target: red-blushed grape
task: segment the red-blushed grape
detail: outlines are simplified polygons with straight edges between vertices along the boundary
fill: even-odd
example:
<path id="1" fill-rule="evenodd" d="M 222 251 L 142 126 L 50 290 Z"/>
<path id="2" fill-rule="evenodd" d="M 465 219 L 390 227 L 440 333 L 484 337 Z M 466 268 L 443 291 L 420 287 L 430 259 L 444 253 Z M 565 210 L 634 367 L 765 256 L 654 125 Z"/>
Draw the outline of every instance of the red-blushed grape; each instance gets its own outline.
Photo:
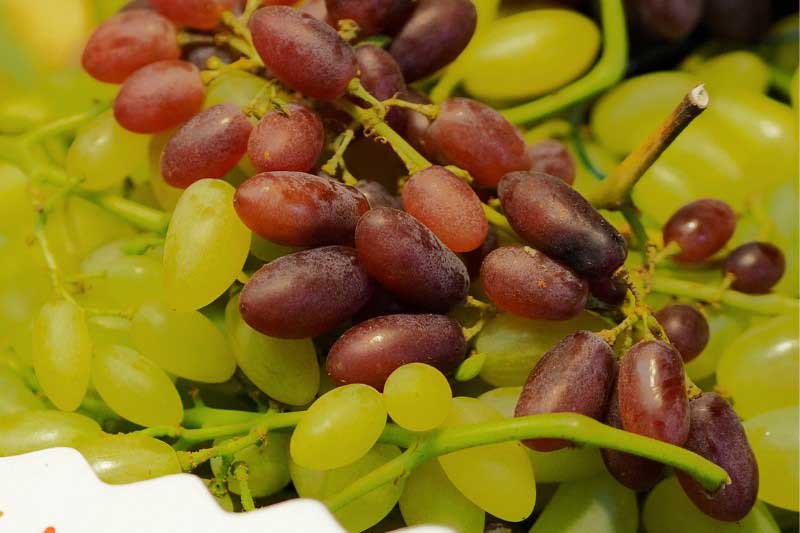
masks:
<path id="1" fill-rule="evenodd" d="M 685 364 L 698 356 L 708 344 L 710 332 L 708 322 L 703 314 L 693 306 L 682 304 L 672 304 L 661 309 L 654 315 L 665 331 L 669 340 L 681 355 Z"/>
<path id="2" fill-rule="evenodd" d="M 130 75 L 122 85 L 114 103 L 114 115 L 119 124 L 125 128 L 136 133 L 157 133 L 180 125 L 202 109 L 205 92 L 198 70 L 193 64 L 178 60 L 163 60 L 145 66 Z"/>
<path id="3" fill-rule="evenodd" d="M 724 272 L 735 277 L 730 287 L 738 291 L 751 294 L 761 294 L 768 293 L 773 286 L 782 278 L 785 270 L 785 260 L 783 254 L 778 248 L 771 244 L 763 242 L 749 242 L 734 249 L 726 259 L 723 268 Z"/>
<path id="4" fill-rule="evenodd" d="M 370 180 L 361 180 L 356 183 L 355 187 L 364 194 L 368 201 L 371 208 L 386 207 L 402 209 L 402 203 L 400 199 L 391 193 L 379 182 Z"/>
<path id="5" fill-rule="evenodd" d="M 466 351 L 466 342 L 459 323 L 447 316 L 431 314 L 397 314 L 370 319 L 350 329 L 338 339 L 329 352 L 326 364 L 327 372 L 336 383 L 364 383 L 382 391 L 386 380 L 393 371 L 407 363 L 423 363 L 433 366 L 445 374 L 452 373 L 464 358 Z"/>
<path id="6" fill-rule="evenodd" d="M 510 223 L 516 232 L 533 246 L 553 258 L 564 263 L 583 276 L 594 277 L 613 274 L 624 262 L 627 256 L 627 246 L 624 239 L 614 227 L 594 209 L 584 197 L 560 179 L 540 173 L 526 172 L 514 172 L 505 176 L 499 184 L 498 191 L 503 208 Z"/>
<path id="7" fill-rule="evenodd" d="M 476 249 L 484 242 L 488 229 L 488 224 L 479 199 L 470 187 L 446 168 L 438 166 L 432 166 L 418 172 L 411 177 L 403 188 L 402 197 L 405 211 L 423 223 L 449 248 L 455 252 L 466 252 Z"/>
<path id="8" fill-rule="evenodd" d="M 355 240 L 360 260 L 370 275 L 402 301 L 428 310 L 444 312 L 465 300 L 469 286 L 469 276 L 465 266 L 428 228 L 405 212 L 389 208 L 377 208 L 369 211 L 361 217 L 356 227 Z"/>
<path id="9" fill-rule="evenodd" d="M 160 60 L 179 59 L 180 53 L 175 28 L 171 22 L 159 14 L 149 10 L 135 9 L 116 14 L 97 27 L 84 48 L 82 59 L 82 65 L 89 74 L 98 80 L 109 83 L 122 83 L 131 73 L 146 65 Z"/>
<path id="10" fill-rule="evenodd" d="M 642 341 L 633 346 L 621 359 L 617 384 L 620 414 L 624 429 L 628 431 L 680 446 L 685 442 L 689 431 L 689 409 L 685 386 L 685 376 L 681 357 L 677 350 L 663 341 Z"/>
<path id="11" fill-rule="evenodd" d="M 716 253 L 726 244 L 733 234 L 736 226 L 736 215 L 727 203 L 714 199 L 701 199 L 690 203 L 682 207 L 672 215 L 663 228 L 663 235 L 664 243 L 676 242 L 680 248 L 680 253 L 674 256 L 675 261 L 687 263 L 696 263 L 704 261 Z"/>
<path id="12" fill-rule="evenodd" d="M 546 413 L 572 412 L 598 419 L 603 417 L 614 377 L 616 362 L 612 349 L 606 342 L 592 332 L 582 330 L 571 334 L 547 352 L 534 367 L 527 379 L 516 406 L 514 416 L 518 417 Z M 568 442 L 558 439 L 530 439 L 522 442 L 527 446 L 537 451 L 552 451 L 568 446 Z"/>
<path id="13" fill-rule="evenodd" d="M 658 38 L 673 41 L 680 41 L 688 36 L 698 25 L 703 14 L 704 2 L 693 0 L 626 0 L 625 6 L 629 24 L 648 38 Z"/>
<path id="14" fill-rule="evenodd" d="M 296 104 L 287 104 L 284 109 L 271 111 L 262 117 L 251 133 L 247 147 L 247 154 L 255 169 L 260 172 L 287 171 L 308 172 L 313 168 L 323 148 L 325 137 L 322 121 L 314 111 Z"/>
<path id="15" fill-rule="evenodd" d="M 202 70 L 207 68 L 208 61 L 211 57 L 215 57 L 220 60 L 223 64 L 230 64 L 235 60 L 236 56 L 228 49 L 223 47 L 211 45 L 200 45 L 191 47 L 188 50 L 184 49 L 184 59 L 194 64 L 197 68 Z"/>
<path id="16" fill-rule="evenodd" d="M 329 20 L 335 23 L 342 20 L 353 20 L 359 27 L 359 36 L 368 36 L 380 33 L 385 29 L 391 30 L 394 25 L 401 24 L 413 10 L 414 4 L 411 0 L 325 0 Z"/>
<path id="17" fill-rule="evenodd" d="M 461 255 L 462 259 L 466 265 L 470 276 L 474 278 L 479 276 L 482 263 L 487 256 L 498 247 L 498 235 L 494 227 L 489 226 L 484 242 L 476 249 Z"/>
<path id="18" fill-rule="evenodd" d="M 566 147 L 563 143 L 553 139 L 545 139 L 534 144 L 528 148 L 528 153 L 531 159 L 532 163 L 530 170 L 534 172 L 539 172 L 560 178 L 570 186 L 575 182 L 576 170 L 575 162 Z"/>
<path id="19" fill-rule="evenodd" d="M 494 304 L 501 309 L 519 316 L 530 319 L 564 320 L 574 317 L 584 309 L 588 294 L 588 284 L 569 268 L 551 259 L 542 253 L 529 247 L 517 246 L 507 246 L 496 249 L 485 258 L 480 269 L 480 279 L 484 290 Z"/>
<path id="20" fill-rule="evenodd" d="M 240 218 L 250 229 L 263 238 L 278 244 L 292 246 L 318 246 L 332 244 L 353 244 L 356 225 L 360 217 L 369 210 L 369 203 L 362 193 L 354 188 L 333 180 L 299 172 L 267 172 L 252 177 L 241 184 L 237 190 L 234 199 L 234 206 Z"/>
<path id="21" fill-rule="evenodd" d="M 366 90 L 377 99 L 382 101 L 398 95 L 404 95 L 407 91 L 405 81 L 399 66 L 391 55 L 380 47 L 370 44 L 363 44 L 355 47 L 355 52 L 359 70 L 359 79 Z M 389 109 L 385 120 L 395 130 L 402 131 L 405 125 L 406 115 L 404 108 L 394 107 Z"/>
<path id="22" fill-rule="evenodd" d="M 223 12 L 233 9 L 237 0 L 149 0 L 152 5 L 165 16 L 177 24 L 203 30 L 210 30 L 215 28 L 219 23 Z"/>
<path id="23" fill-rule="evenodd" d="M 400 65 L 407 81 L 412 82 L 432 74 L 452 61 L 462 52 L 469 42 L 475 30 L 477 22 L 476 8 L 470 0 L 420 0 L 410 18 L 392 42 L 390 51 Z"/>
<path id="24" fill-rule="evenodd" d="M 427 138 L 427 131 L 430 125 L 431 121 L 429 117 L 411 109 L 406 109 L 406 117 L 403 134 L 407 141 L 416 149 L 426 157 L 430 159 L 436 159 L 437 155 L 431 140 Z M 426 95 L 410 87 L 402 98 L 407 101 L 420 104 L 429 104 L 432 102 Z"/>
<path id="25" fill-rule="evenodd" d="M 432 121 L 425 135 L 426 147 L 438 154 L 438 158 L 467 170 L 472 176 L 478 186 L 492 188 L 496 186 L 503 176 L 511 172 L 527 170 L 531 167 L 531 161 L 524 141 L 518 129 L 499 113 L 485 104 L 466 98 L 450 98 L 440 105 L 440 110 L 436 119 Z"/>
<path id="26" fill-rule="evenodd" d="M 294 253 L 277 259 L 265 265 L 252 276 L 241 293 L 240 310 L 243 318 L 253 328 L 266 335 L 281 338 L 299 338 L 312 337 L 326 332 L 355 314 L 370 298 L 372 291 L 372 284 L 363 268 L 359 263 L 355 249 L 342 246 L 330 246 Z"/>
<path id="27" fill-rule="evenodd" d="M 756 41 L 768 29 L 771 17 L 771 11 L 770 2 L 746 0 L 705 0 L 704 20 L 715 36 L 725 40 L 730 40 L 742 42 L 749 42 Z"/>
<path id="28" fill-rule="evenodd" d="M 219 104 L 199 113 L 177 130 L 165 147 L 161 160 L 161 173 L 165 181 L 173 187 L 185 188 L 196 181 L 205 178 L 221 178 L 234 168 L 244 154 L 252 127 L 250 120 L 236 106 L 228 104 Z"/>
<path id="29" fill-rule="evenodd" d="M 609 305 L 614 306 L 619 306 L 624 302 L 628 289 L 627 285 L 623 280 L 617 279 L 612 276 L 597 276 L 588 278 L 589 289 L 592 296 Z"/>
<path id="30" fill-rule="evenodd" d="M 691 476 L 679 470 L 675 472 L 684 491 L 699 509 L 715 519 L 732 522 L 741 520 L 750 510 L 756 502 L 759 482 L 758 468 L 755 457 L 739 418 L 725 399 L 715 393 L 704 393 L 690 402 L 691 420 L 691 427 L 685 448 L 696 453 L 723 468 L 731 479 L 731 483 L 722 487 L 716 494 L 711 495 Z"/>
<path id="31" fill-rule="evenodd" d="M 325 101 L 333 100 L 343 95 L 350 81 L 357 75 L 357 63 L 354 52 L 333 28 L 310 15 L 299 10 L 282 6 L 269 6 L 256 11 L 249 24 L 256 50 L 268 69 L 283 83 L 305 95 Z"/>

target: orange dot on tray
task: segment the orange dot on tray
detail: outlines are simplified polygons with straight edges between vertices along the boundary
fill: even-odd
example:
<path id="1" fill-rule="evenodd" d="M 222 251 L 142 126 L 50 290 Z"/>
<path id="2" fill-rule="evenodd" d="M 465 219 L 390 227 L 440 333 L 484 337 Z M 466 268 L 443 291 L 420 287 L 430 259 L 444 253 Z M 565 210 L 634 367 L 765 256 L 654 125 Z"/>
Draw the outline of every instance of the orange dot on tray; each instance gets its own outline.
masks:
<path id="1" fill-rule="evenodd" d="M 56 533 L 56 529 L 54 527 L 50 526 L 46 528 L 43 533 Z"/>

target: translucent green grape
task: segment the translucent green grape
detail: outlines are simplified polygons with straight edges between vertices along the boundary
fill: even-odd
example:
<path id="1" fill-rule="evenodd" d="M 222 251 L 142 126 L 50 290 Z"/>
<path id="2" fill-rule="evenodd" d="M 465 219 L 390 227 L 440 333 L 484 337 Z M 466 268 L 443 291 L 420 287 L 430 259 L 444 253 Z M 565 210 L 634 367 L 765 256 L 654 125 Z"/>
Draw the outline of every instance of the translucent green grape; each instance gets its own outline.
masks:
<path id="1" fill-rule="evenodd" d="M 297 248 L 279 245 L 266 240 L 255 234 L 253 234 L 251 244 L 251 253 L 259 259 L 265 262 L 269 262 L 283 256 L 294 252 L 298 250 Z"/>
<path id="2" fill-rule="evenodd" d="M 34 324 L 32 340 L 32 358 L 34 370 L 44 392 L 57 408 L 66 411 L 72 411 L 78 408 L 87 390 L 91 373 L 92 345 L 84 311 L 74 302 L 64 299 L 57 299 L 47 303 L 42 307 Z"/>
<path id="3" fill-rule="evenodd" d="M 166 300 L 169 306 L 180 311 L 196 310 L 210 303 L 225 292 L 239 275 L 249 252 L 251 232 L 239 219 L 233 207 L 234 188 L 223 180 L 204 179 L 194 183 L 184 191 L 175 209 L 167 234 L 164 251 L 164 273 Z"/>
<path id="4" fill-rule="evenodd" d="M 534 479 L 534 473 L 527 455 L 521 444 L 517 442 L 507 442 L 469 448 L 448 454 L 439 457 L 439 462 L 450 481 L 473 503 L 487 512 L 502 519 L 515 522 L 523 520 L 532 512 L 536 498 L 536 487 Z M 444 425 L 448 427 L 501 420 L 503 415 L 477 399 L 465 397 L 457 397 L 452 399 L 452 408 Z"/>
<path id="5" fill-rule="evenodd" d="M 699 356 L 686 364 L 686 372 L 692 380 L 700 381 L 709 377 L 715 373 L 718 362 L 723 353 L 742 331 L 747 330 L 748 320 L 744 314 L 728 308 L 720 310 L 712 308 L 705 309 L 710 331 L 709 343 Z"/>
<path id="6" fill-rule="evenodd" d="M 780 39 L 765 49 L 769 61 L 785 71 L 791 71 L 798 67 L 798 57 L 799 55 L 796 38 L 785 38 L 789 35 L 796 34 L 800 29 L 800 21 L 797 16 L 793 13 L 779 20 L 771 29 L 767 36 L 767 39 Z"/>
<path id="7" fill-rule="evenodd" d="M 79 298 L 81 304 L 91 307 L 107 309 L 120 309 L 135 308 L 144 303 L 160 301 L 164 298 L 162 285 L 163 269 L 161 262 L 154 257 L 145 255 L 124 255 L 109 261 L 104 269 L 98 269 L 90 263 L 87 267 L 86 261 L 81 269 L 83 273 L 92 276 L 83 281 L 84 291 Z"/>
<path id="8" fill-rule="evenodd" d="M 35 220 L 34 212 L 31 205 L 31 200 L 28 191 L 28 178 L 16 167 L 0 160 L 0 210 L 3 214 L 0 224 L 0 240 L 21 240 L 32 233 Z"/>
<path id="9" fill-rule="evenodd" d="M 798 444 L 800 440 L 798 425 L 800 418 L 800 409 L 796 406 L 764 413 L 745 421 L 744 426 L 756 457 L 759 469 L 759 498 L 769 504 L 796 512 L 800 510 L 800 478 L 800 468 Z"/>
<path id="10" fill-rule="evenodd" d="M 271 495 L 279 491 L 288 485 L 290 481 L 289 462 L 289 434 L 273 433 L 268 435 L 266 443 L 250 446 L 234 454 L 233 461 L 244 461 L 248 467 L 248 486 L 253 497 L 259 498 Z M 233 476 L 228 476 L 228 488 L 233 494 L 241 494 L 239 483 Z M 211 460 L 212 469 L 216 476 L 221 476 L 222 459 L 218 457 Z"/>
<path id="11" fill-rule="evenodd" d="M 92 364 L 92 381 L 99 394 L 109 407 L 121 417 L 141 426 L 179 425 L 183 416 L 183 408 L 177 390 L 167 374 L 152 361 L 130 348 L 117 345 L 102 345 L 97 347 Z"/>
<path id="12" fill-rule="evenodd" d="M 447 417 L 450 411 L 452 395 L 449 383 L 443 374 L 437 369 L 431 366 L 420 363 L 411 363 L 396 369 L 388 378 L 385 384 L 383 393 L 388 413 L 397 424 L 412 431 L 428 431 L 440 425 Z"/>
<path id="13" fill-rule="evenodd" d="M 298 465 L 316 470 L 326 470 L 341 467 L 354 462 L 367 453 L 375 443 L 382 432 L 386 423 L 386 409 L 381 395 L 374 389 L 364 384 L 350 384 L 335 389 L 318 398 L 304 414 L 292 435 L 290 449 L 292 458 Z"/>
<path id="14" fill-rule="evenodd" d="M 718 89 L 738 89 L 764 93 L 768 86 L 770 77 L 769 68 L 762 58 L 751 52 L 739 50 L 722 54 L 712 58 L 701 64 L 692 71 L 696 78 L 706 84 L 712 92 Z"/>
<path id="15" fill-rule="evenodd" d="M 225 337 L 212 321 L 197 311 L 181 312 L 172 311 L 162 303 L 151 303 L 140 306 L 132 320 L 132 333 L 136 349 L 165 370 L 175 375 L 199 382 L 216 383 L 227 381 L 233 374 L 236 368 L 236 363 Z"/>
<path id="16" fill-rule="evenodd" d="M 11 456 L 58 446 L 73 447 L 82 440 L 101 435 L 101 428 L 94 420 L 80 414 L 50 410 L 38 410 L 17 413 L 0 417 L 0 456 Z"/>
<path id="17" fill-rule="evenodd" d="M 346 466 L 324 471 L 308 469 L 293 462 L 290 463 L 291 478 L 298 495 L 305 498 L 324 499 L 335 495 L 360 478 L 399 456 L 401 452 L 396 446 L 377 444 L 356 461 Z M 396 504 L 403 490 L 404 480 L 393 483 L 387 483 L 360 497 L 333 513 L 336 518 L 349 532 L 361 532 L 381 521 Z"/>
<path id="18" fill-rule="evenodd" d="M 461 533 L 484 533 L 485 512 L 469 500 L 450 482 L 437 460 L 430 460 L 415 468 L 406 480 L 405 488 L 398 503 L 404 520 L 408 526 L 431 524 L 449 527 Z"/>
<path id="19" fill-rule="evenodd" d="M 131 330 L 131 321 L 126 318 L 111 316 L 99 315 L 90 317 L 87 322 L 92 342 L 95 347 L 102 345 L 120 345 L 130 347 L 134 347 L 134 343 Z"/>
<path id="20" fill-rule="evenodd" d="M 105 434 L 100 437 L 82 442 L 77 447 L 101 480 L 111 484 L 123 484 L 180 473 L 182 470 L 174 449 L 166 443 L 155 438 L 143 435 L 130 434 L 111 435 Z"/>
<path id="21" fill-rule="evenodd" d="M 312 401 L 316 395 L 320 384 L 320 370 L 315 348 L 311 339 L 279 339 L 266 336 L 256 331 L 244 322 L 239 311 L 239 298 L 237 294 L 226 306 L 225 315 L 227 333 L 236 361 L 244 374 L 261 390 L 271 398 L 290 405 L 305 405 Z"/>
<path id="22" fill-rule="evenodd" d="M 37 397 L 13 371 L 7 368 L 0 367 L 0 416 L 9 415 L 15 413 L 45 409 L 45 406 L 41 399 Z"/>
<path id="23" fill-rule="evenodd" d="M 208 86 L 204 107 L 206 109 L 215 105 L 227 103 L 242 107 L 246 106 L 266 85 L 266 81 L 261 77 L 239 70 L 234 70 L 223 74 L 218 77 Z"/>
<path id="24" fill-rule="evenodd" d="M 44 303 L 51 297 L 52 289 L 51 282 L 45 267 L 38 261 L 36 243 L 27 244 L 23 241 L 4 241 L 0 237 L 0 340 L 12 339 L 23 329 L 30 325 Z"/>

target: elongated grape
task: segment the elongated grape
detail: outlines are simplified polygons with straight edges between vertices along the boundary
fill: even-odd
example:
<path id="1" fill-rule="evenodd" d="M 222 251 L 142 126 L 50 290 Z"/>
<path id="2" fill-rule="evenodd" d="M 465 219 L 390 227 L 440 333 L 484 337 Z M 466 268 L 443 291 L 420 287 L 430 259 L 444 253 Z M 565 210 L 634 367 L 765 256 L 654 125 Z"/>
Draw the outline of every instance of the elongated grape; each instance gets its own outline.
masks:
<path id="1" fill-rule="evenodd" d="M 489 254 L 483 262 L 480 273 L 482 286 L 489 298 L 501 309 L 529 319 L 564 320 L 577 316 L 584 308 L 588 294 L 588 285 L 569 268 L 551 259 L 544 254 L 529 247 L 517 246 L 500 247 Z"/>
<path id="2" fill-rule="evenodd" d="M 41 399 L 35 396 L 33 392 L 26 385 L 12 370 L 5 368 L 0 368 L 0 417 L 20 412 L 32 411 L 45 409 L 45 406 Z"/>
<path id="3" fill-rule="evenodd" d="M 223 12 L 233 10 L 236 0 L 149 0 L 152 5 L 168 18 L 178 24 L 204 30 L 214 29 L 219 24 Z"/>
<path id="4" fill-rule="evenodd" d="M 376 181 L 366 180 L 360 180 L 355 186 L 366 198 L 371 208 L 386 207 L 402 209 L 402 203 L 400 199 L 391 193 L 380 183 Z"/>
<path id="5" fill-rule="evenodd" d="M 690 402 L 691 418 L 691 430 L 683 447 L 700 455 L 723 468 L 731 479 L 731 483 L 724 486 L 714 495 L 709 495 L 697 481 L 689 475 L 681 471 L 677 471 L 678 479 L 683 489 L 696 506 L 705 513 L 718 520 L 733 522 L 744 518 L 756 502 L 759 483 L 758 466 L 742 425 L 732 408 L 722 397 L 715 393 L 705 393 Z"/>
<path id="6" fill-rule="evenodd" d="M 552 258 L 563 262 L 580 274 L 592 277 L 611 274 L 623 264 L 627 255 L 627 246 L 619 232 L 594 209 L 583 196 L 561 180 L 541 173 L 514 172 L 505 176 L 499 185 L 498 190 L 505 214 L 515 231 L 529 243 Z"/>
<path id="7" fill-rule="evenodd" d="M 127 318 L 99 315 L 90 317 L 88 321 L 88 326 L 92 341 L 95 347 L 105 344 L 117 344 L 125 346 L 134 347 L 134 342 L 131 333 L 131 321 Z"/>
<path id="8" fill-rule="evenodd" d="M 325 0 L 329 20 L 334 22 L 348 19 L 354 21 L 359 27 L 359 35 L 368 36 L 387 31 L 391 34 L 396 25 L 403 22 L 413 9 L 413 3 L 409 0 Z"/>
<path id="9" fill-rule="evenodd" d="M 534 144 L 527 149 L 532 162 L 531 171 L 544 173 L 559 178 L 569 185 L 571 185 L 575 182 L 576 170 L 575 162 L 564 144 L 554 139 L 545 139 Z"/>
<path id="10" fill-rule="evenodd" d="M 738 291 L 753 294 L 760 294 L 767 293 L 782 278 L 785 271 L 785 260 L 782 252 L 772 244 L 760 242 L 752 242 L 738 246 L 726 259 L 723 267 L 725 274 L 733 276 L 732 288 Z"/>
<path id="11" fill-rule="evenodd" d="M 350 81 L 357 75 L 357 64 L 354 52 L 330 26 L 308 14 L 296 9 L 280 6 L 267 6 L 257 11 L 250 20 L 249 26 L 256 50 L 268 69 L 283 83 L 307 96 L 326 101 L 333 100 L 343 95 Z"/>
<path id="12" fill-rule="evenodd" d="M 438 370 L 432 366 L 420 363 L 412 363 L 401 366 L 391 373 L 387 379 L 383 390 L 384 398 L 389 416 L 400 426 L 413 431 L 428 431 L 440 425 L 446 418 L 450 409 L 452 396 L 450 386 L 444 375 Z"/>
<path id="13" fill-rule="evenodd" d="M 251 233 L 238 217 L 233 206 L 234 188 L 222 180 L 205 179 L 194 183 L 184 191 L 174 211 L 167 234 L 164 249 L 164 281 L 166 302 L 172 308 L 179 311 L 196 310 L 210 303 L 226 291 L 239 275 L 249 252 Z"/>
<path id="14" fill-rule="evenodd" d="M 269 496 L 281 490 L 290 483 L 289 460 L 289 435 L 278 433 L 271 433 L 265 443 L 250 446 L 233 454 L 234 461 L 242 461 L 246 463 L 248 468 L 248 487 L 253 497 L 258 498 Z M 234 476 L 228 475 L 228 489 L 235 494 L 241 494 L 241 486 Z M 217 477 L 225 474 L 221 469 L 222 461 L 219 456 L 211 460 L 212 470 Z"/>
<path id="15" fill-rule="evenodd" d="M 155 478 L 182 472 L 176 453 L 167 443 L 145 435 L 103 435 L 98 438 L 81 442 L 78 449 L 102 481 L 112 484 L 123 484 Z"/>
<path id="16" fill-rule="evenodd" d="M 672 304 L 661 309 L 654 315 L 665 331 L 669 340 L 681 355 L 684 362 L 688 362 L 698 356 L 708 344 L 709 338 L 709 325 L 704 315 L 693 306 L 682 304 Z"/>
<path id="17" fill-rule="evenodd" d="M 797 406 L 780 409 L 761 414 L 744 422 L 744 427 L 756 458 L 759 472 L 759 499 L 778 507 L 797 512 L 800 500 L 798 476 L 800 476 L 800 470 L 798 449 L 800 440 L 798 426 L 799 414 Z"/>
<path id="18" fill-rule="evenodd" d="M 711 199 L 701 199 L 690 203 L 679 209 L 667 222 L 663 230 L 664 243 L 676 242 L 680 248 L 680 253 L 674 256 L 675 261 L 687 263 L 695 263 L 704 261 L 720 250 L 726 244 L 733 234 L 736 226 L 736 215 L 728 204 L 719 200 Z"/>
<path id="19" fill-rule="evenodd" d="M 564 339 L 545 354 L 532 370 L 524 386 L 515 410 L 516 417 L 542 413 L 576 412 L 599 420 L 604 414 L 614 376 L 616 361 L 609 345 L 598 336 L 588 331 L 578 331 Z M 569 445 L 565 441 L 554 439 L 530 439 L 522 442 L 530 448 L 540 451 L 550 451 L 559 449 Z"/>
<path id="20" fill-rule="evenodd" d="M 370 275 L 403 301 L 433 311 L 446 311 L 464 300 L 469 286 L 469 276 L 465 266 L 429 229 L 405 212 L 388 208 L 378 208 L 369 211 L 361 217 L 356 228 L 356 246 L 360 260 Z"/>
<path id="21" fill-rule="evenodd" d="M 390 53 L 380 47 L 370 44 L 363 44 L 355 47 L 355 52 L 359 70 L 359 79 L 366 90 L 377 99 L 382 101 L 394 97 L 403 97 L 408 91 L 400 67 Z M 388 110 L 385 120 L 395 131 L 403 131 L 407 115 L 404 109 L 393 107 Z M 407 3 L 407 0 L 388 0 L 396 3 Z M 377 0 L 385 3 L 387 0 Z M 375 4 L 373 0 L 368 1 Z"/>
<path id="22" fill-rule="evenodd" d="M 163 297 L 163 266 L 160 260 L 152 256 L 122 255 L 106 262 L 94 260 L 96 252 L 101 252 L 104 248 L 99 248 L 81 263 L 81 273 L 88 276 L 83 285 L 86 291 L 77 298 L 81 304 L 90 307 L 114 309 L 138 306 L 146 302 L 160 301 Z"/>
<path id="23" fill-rule="evenodd" d="M 12 456 L 48 448 L 61 446 L 73 447 L 82 440 L 95 437 L 101 435 L 101 428 L 94 420 L 80 414 L 48 410 L 21 412 L 0 417 L 0 456 Z"/>
<path id="24" fill-rule="evenodd" d="M 284 171 L 309 172 L 314 166 L 322 151 L 325 139 L 323 123 L 315 112 L 303 106 L 293 104 L 289 104 L 280 110 L 273 110 L 264 115 L 252 131 L 247 144 L 248 157 L 256 170 L 261 172 Z"/>

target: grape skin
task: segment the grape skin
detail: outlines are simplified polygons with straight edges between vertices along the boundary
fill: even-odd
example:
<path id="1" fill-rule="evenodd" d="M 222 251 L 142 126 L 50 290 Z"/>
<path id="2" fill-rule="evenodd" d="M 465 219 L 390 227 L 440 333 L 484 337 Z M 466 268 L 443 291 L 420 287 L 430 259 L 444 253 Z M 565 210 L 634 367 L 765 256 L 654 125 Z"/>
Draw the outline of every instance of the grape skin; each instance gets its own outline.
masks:
<path id="1" fill-rule="evenodd" d="M 386 381 L 383 392 L 384 398 L 389 416 L 400 426 L 413 431 L 428 431 L 439 426 L 447 418 L 451 405 L 452 393 L 449 383 L 442 373 L 432 366 L 420 363 L 410 363 L 402 366 L 391 373 Z"/>
<path id="2" fill-rule="evenodd" d="M 335 23 L 346 19 L 353 20 L 359 26 L 359 36 L 365 37 L 379 33 L 387 29 L 390 34 L 408 17 L 414 7 L 412 0 L 325 0 L 329 20 Z"/>
<path id="3" fill-rule="evenodd" d="M 202 30 L 213 30 L 219 23 L 223 12 L 234 9 L 236 0 L 148 0 L 152 5 L 168 18 L 179 24 Z"/>
<path id="4" fill-rule="evenodd" d="M 690 263 L 701 262 L 709 258 L 723 247 L 733 235 L 736 225 L 736 215 L 728 204 L 719 200 L 711 199 L 702 199 L 690 203 L 679 209 L 667 222 L 663 230 L 663 237 L 665 245 L 676 241 L 681 251 L 672 258 L 679 262 Z"/>
<path id="5" fill-rule="evenodd" d="M 683 304 L 673 304 L 663 308 L 654 315 L 664 330 L 669 340 L 682 356 L 684 364 L 697 357 L 705 348 L 708 343 L 710 334 L 708 322 L 703 314 L 694 307 Z"/>
<path id="6" fill-rule="evenodd" d="M 107 484 L 126 484 L 183 472 L 176 454 L 170 445 L 162 441 L 146 435 L 104 435 L 98 438 L 82 442 L 77 448 L 91 466 L 99 478 Z"/>
<path id="7" fill-rule="evenodd" d="M 576 169 L 575 162 L 564 144 L 556 140 L 550 139 L 546 139 L 536 143 L 531 146 L 527 150 L 532 162 L 530 170 L 533 172 L 539 172 L 554 176 L 559 178 L 569 185 L 574 185 L 576 174 Z"/>
<path id="8" fill-rule="evenodd" d="M 250 135 L 247 145 L 247 154 L 255 169 L 260 172 L 283 171 L 309 172 L 314 166 L 322 151 L 325 139 L 325 134 L 322 121 L 314 111 L 296 104 L 287 104 L 283 109 L 270 111 L 257 124 Z"/>
<path id="9" fill-rule="evenodd" d="M 741 245 L 732 252 L 725 261 L 723 268 L 726 275 L 733 275 L 731 286 L 734 290 L 751 294 L 766 294 L 781 279 L 785 271 L 785 260 L 782 252 L 776 247 L 768 243 L 758 242 L 752 242 Z"/>

